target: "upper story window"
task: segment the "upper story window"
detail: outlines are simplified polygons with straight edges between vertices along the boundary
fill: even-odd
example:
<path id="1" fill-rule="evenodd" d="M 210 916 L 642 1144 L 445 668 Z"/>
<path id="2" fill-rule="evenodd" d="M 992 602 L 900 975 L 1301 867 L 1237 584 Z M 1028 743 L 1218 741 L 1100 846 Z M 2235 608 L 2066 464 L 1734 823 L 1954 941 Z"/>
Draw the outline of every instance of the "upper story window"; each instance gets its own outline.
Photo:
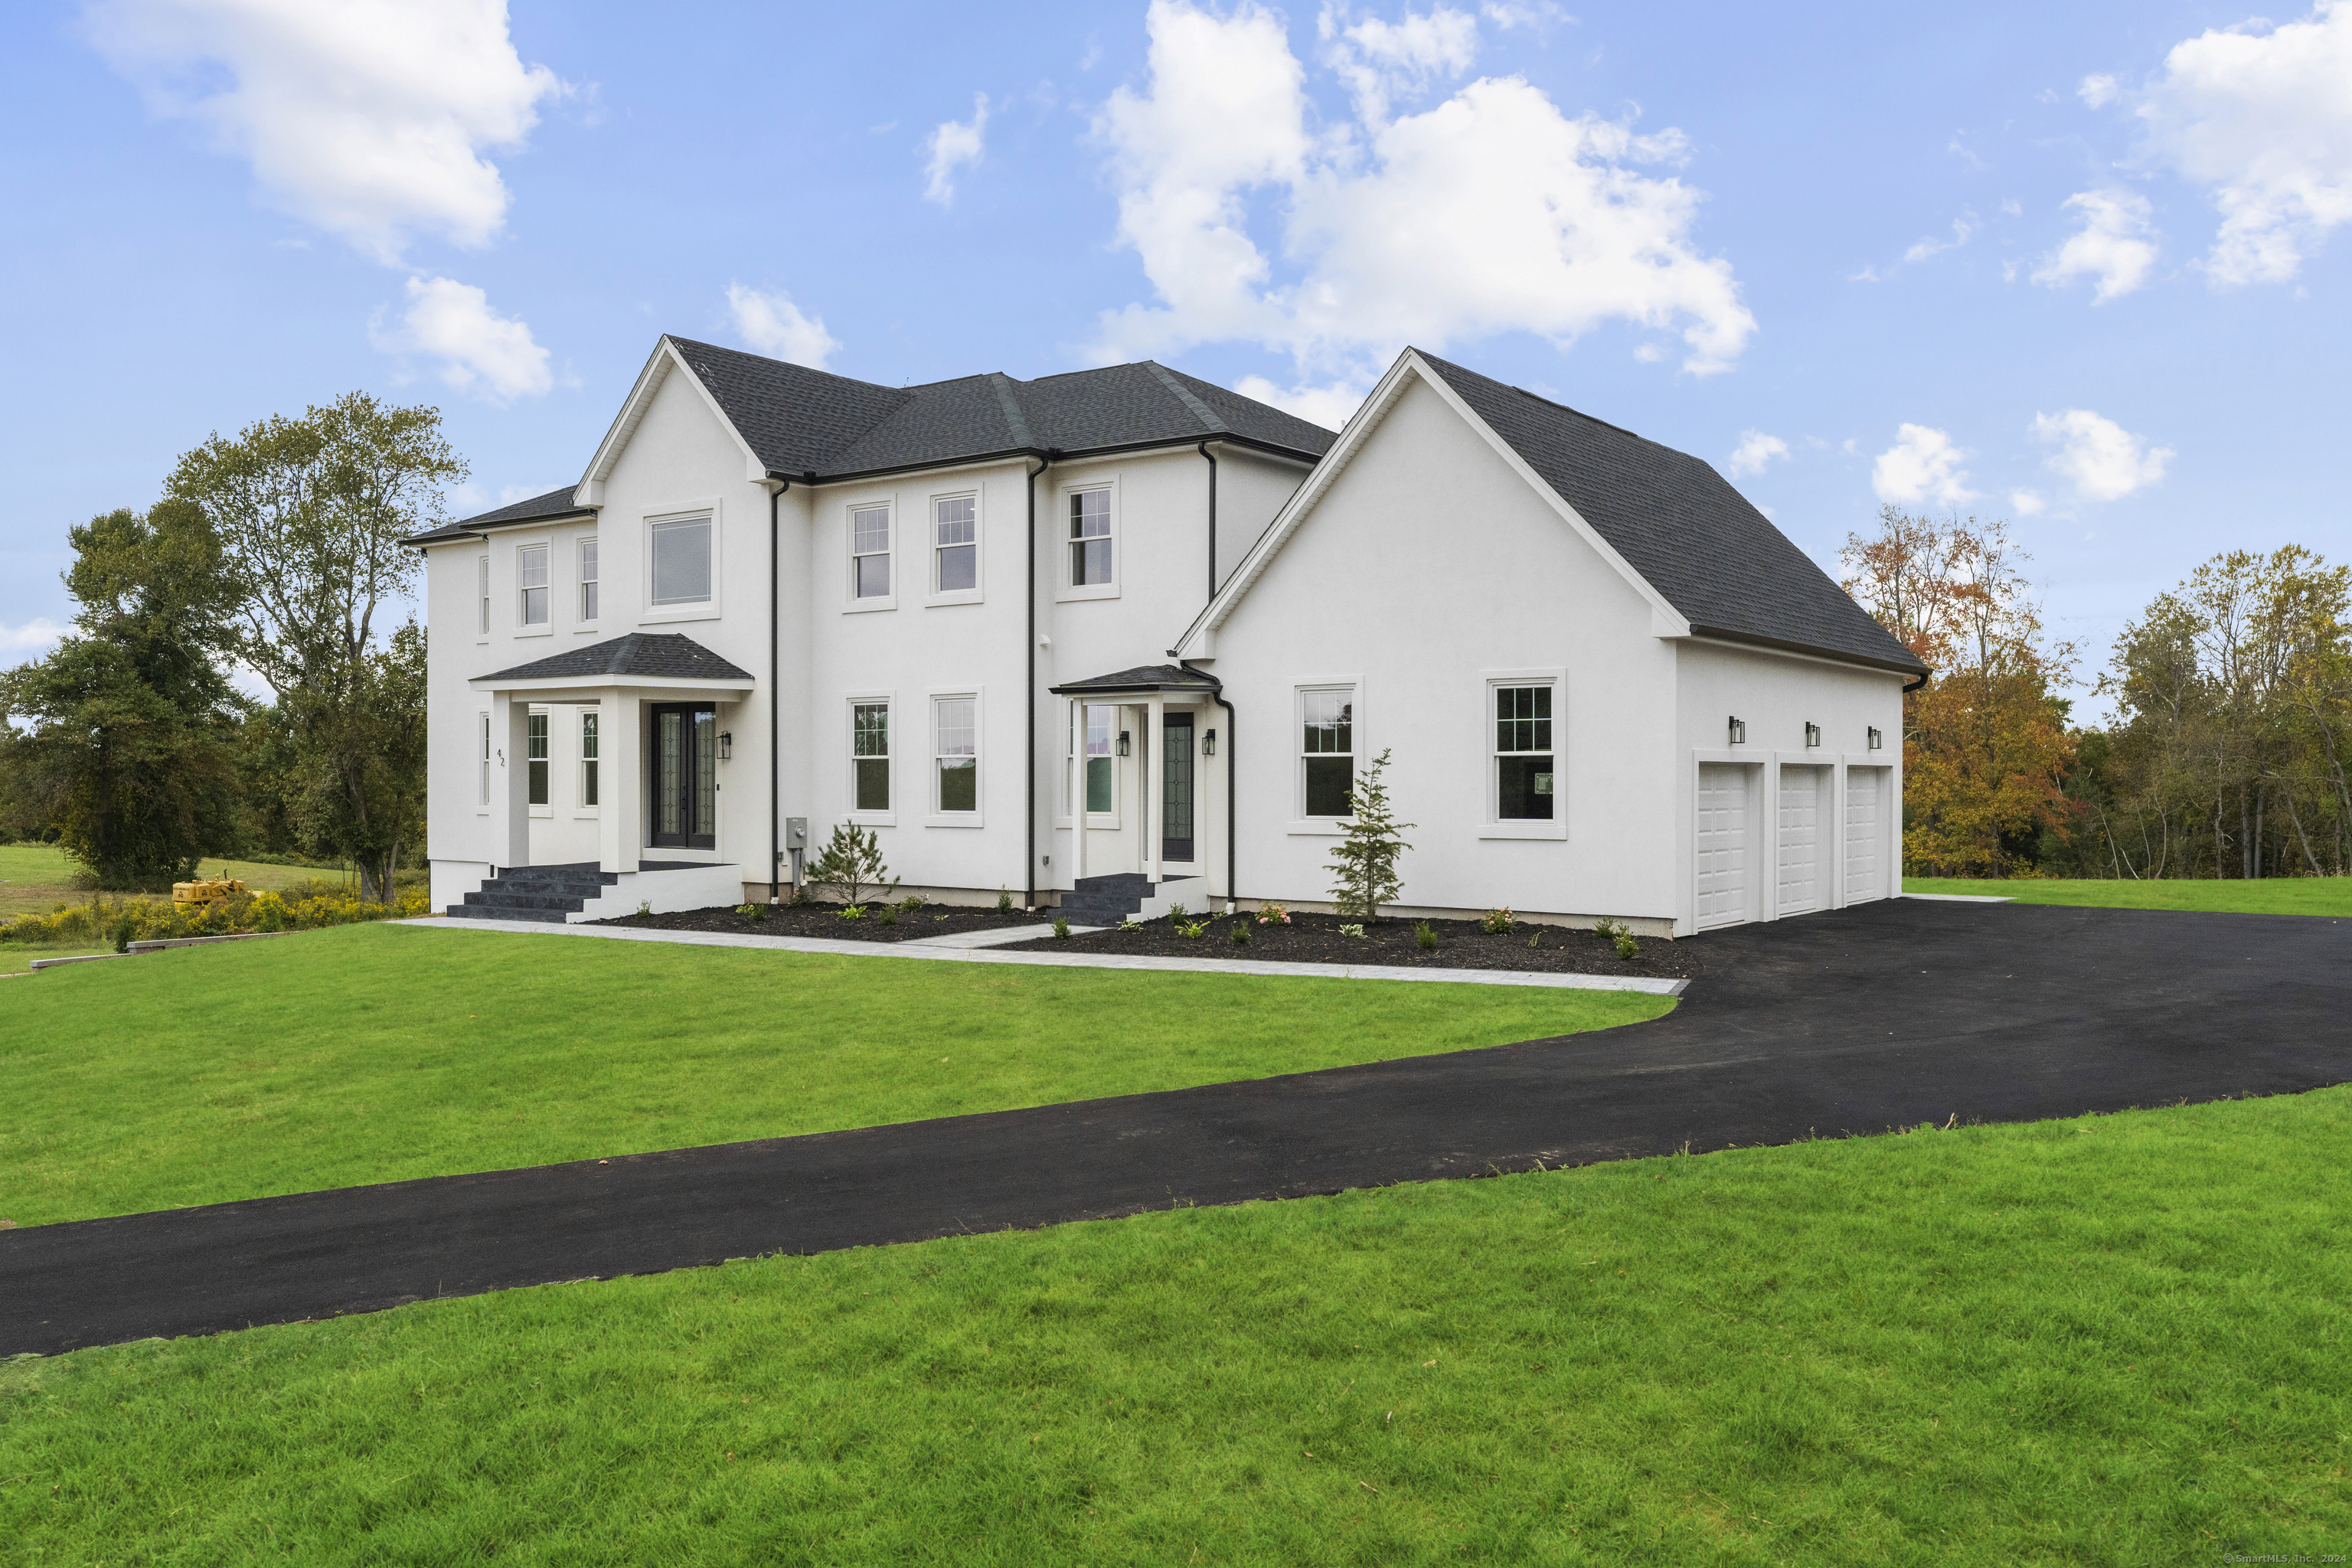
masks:
<path id="1" fill-rule="evenodd" d="M 592 623 L 599 619 L 599 598 L 600 574 L 597 539 L 590 537 L 579 542 L 579 593 L 578 619 L 584 623 Z"/>
<path id="2" fill-rule="evenodd" d="M 974 496 L 942 498 L 934 501 L 935 593 L 971 592 L 978 587 L 977 555 L 978 500 Z"/>
<path id="3" fill-rule="evenodd" d="M 891 509 L 885 504 L 853 508 L 851 513 L 851 552 L 854 597 L 880 598 L 891 595 Z"/>
<path id="4" fill-rule="evenodd" d="M 1353 780 L 1353 689 L 1307 689 L 1301 693 L 1303 815 L 1309 818 L 1338 818 L 1349 816 Z"/>
<path id="5" fill-rule="evenodd" d="M 549 545 L 541 543 L 520 546 L 517 552 L 517 579 L 519 594 L 518 624 L 523 627 L 542 626 L 550 623 Z"/>
<path id="6" fill-rule="evenodd" d="M 709 516 L 656 521 L 650 524 L 651 604 L 656 607 L 708 603 L 713 596 L 712 527 Z"/>
<path id="7" fill-rule="evenodd" d="M 1106 489 L 1073 492 L 1070 496 L 1069 535 L 1071 586 L 1088 586 L 1112 584 L 1114 580 L 1114 541 L 1110 491 Z"/>
<path id="8" fill-rule="evenodd" d="M 890 808 L 889 704 L 886 701 L 853 703 L 853 810 L 863 812 L 887 812 Z"/>
<path id="9" fill-rule="evenodd" d="M 936 808 L 940 814 L 977 812 L 978 751 L 977 699 L 968 696 L 939 699 L 934 702 Z"/>
<path id="10" fill-rule="evenodd" d="M 1496 820 L 1551 821 L 1555 814 L 1554 687 L 1549 682 L 1527 685 L 1496 685 L 1490 689 L 1493 693 L 1495 811 Z"/>
<path id="11" fill-rule="evenodd" d="M 478 558 L 478 634 L 485 637 L 489 634 L 491 616 L 490 581 L 490 557 L 486 553 Z"/>

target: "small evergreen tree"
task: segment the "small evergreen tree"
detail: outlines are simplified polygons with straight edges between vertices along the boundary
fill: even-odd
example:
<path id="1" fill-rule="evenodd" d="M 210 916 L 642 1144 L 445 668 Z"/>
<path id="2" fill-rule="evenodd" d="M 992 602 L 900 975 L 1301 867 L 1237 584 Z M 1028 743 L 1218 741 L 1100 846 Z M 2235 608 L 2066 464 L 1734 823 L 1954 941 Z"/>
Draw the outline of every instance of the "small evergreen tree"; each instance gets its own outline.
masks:
<path id="1" fill-rule="evenodd" d="M 898 880 L 888 877 L 876 834 L 845 823 L 836 826 L 824 849 L 807 870 L 809 884 L 835 889 L 846 905 L 858 905 L 868 889 L 886 900 L 895 892 Z"/>
<path id="2" fill-rule="evenodd" d="M 1382 778 L 1391 753 L 1385 750 L 1367 767 L 1359 784 L 1349 792 L 1350 816 L 1343 841 L 1332 850 L 1333 901 L 1336 913 L 1369 923 L 1377 923 L 1381 905 L 1398 901 L 1402 886 L 1396 867 L 1401 854 L 1412 847 L 1402 839 L 1402 832 L 1417 825 L 1395 821 Z"/>

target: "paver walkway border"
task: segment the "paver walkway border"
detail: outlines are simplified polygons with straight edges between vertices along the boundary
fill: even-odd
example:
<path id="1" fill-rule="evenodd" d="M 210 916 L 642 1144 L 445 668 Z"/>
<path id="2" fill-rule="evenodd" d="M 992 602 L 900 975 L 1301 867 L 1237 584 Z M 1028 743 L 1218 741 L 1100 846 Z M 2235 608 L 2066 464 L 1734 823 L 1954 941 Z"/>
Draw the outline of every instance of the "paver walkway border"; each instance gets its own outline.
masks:
<path id="1" fill-rule="evenodd" d="M 562 935 L 862 957 L 891 957 L 1053 966 L 1332 979 L 1381 980 L 1620 991 L 1680 996 L 1690 984 L 1686 980 L 1573 973 L 1376 965 L 1350 965 L 1092 953 L 1003 951 L 1001 944 L 1029 940 L 1027 932 L 1049 932 L 1048 926 L 971 933 L 929 942 L 909 941 L 892 943 L 637 928 L 425 917 L 394 923 L 417 927 L 530 935 Z M 974 939 L 984 937 L 992 946 L 977 945 Z"/>

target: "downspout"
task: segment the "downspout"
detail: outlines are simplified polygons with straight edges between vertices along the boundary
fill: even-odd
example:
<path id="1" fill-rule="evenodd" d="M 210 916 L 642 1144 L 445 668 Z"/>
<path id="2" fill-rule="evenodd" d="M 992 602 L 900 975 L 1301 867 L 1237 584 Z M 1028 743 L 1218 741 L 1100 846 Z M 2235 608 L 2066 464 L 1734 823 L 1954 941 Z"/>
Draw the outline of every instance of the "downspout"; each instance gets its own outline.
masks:
<path id="1" fill-rule="evenodd" d="M 1227 899 L 1229 907 L 1237 904 L 1235 874 L 1237 835 L 1237 798 L 1235 791 L 1235 775 L 1236 721 L 1234 706 L 1224 696 L 1221 685 L 1212 694 L 1213 700 L 1227 712 L 1225 747 L 1227 764 Z M 1192 670 L 1190 663 L 1179 658 L 1179 667 Z"/>
<path id="2" fill-rule="evenodd" d="M 1024 474 L 1027 511 L 1026 652 L 1027 668 L 1025 693 L 1026 723 L 1024 842 L 1025 909 L 1034 911 L 1036 907 L 1037 858 L 1035 845 L 1035 754 L 1037 747 L 1035 700 L 1036 688 L 1036 554 L 1034 480 L 1050 466 L 1051 452 L 1037 454 L 1039 466 Z M 1082 816 L 1079 831 L 1085 831 Z"/>
<path id="3" fill-rule="evenodd" d="M 1210 449 L 1210 441 L 1204 439 L 1199 446 L 1200 454 L 1208 461 L 1211 470 L 1208 488 L 1207 529 L 1208 598 L 1213 601 L 1218 586 L 1216 565 L 1218 467 L 1217 460 Z"/>
<path id="4" fill-rule="evenodd" d="M 780 781 L 781 752 L 780 630 L 781 567 L 779 503 L 791 480 L 772 475 L 778 479 L 777 488 L 771 491 L 771 662 L 770 681 L 771 731 L 770 746 L 771 905 L 780 902 L 781 884 L 777 870 L 782 860 L 779 812 L 781 801 Z"/>

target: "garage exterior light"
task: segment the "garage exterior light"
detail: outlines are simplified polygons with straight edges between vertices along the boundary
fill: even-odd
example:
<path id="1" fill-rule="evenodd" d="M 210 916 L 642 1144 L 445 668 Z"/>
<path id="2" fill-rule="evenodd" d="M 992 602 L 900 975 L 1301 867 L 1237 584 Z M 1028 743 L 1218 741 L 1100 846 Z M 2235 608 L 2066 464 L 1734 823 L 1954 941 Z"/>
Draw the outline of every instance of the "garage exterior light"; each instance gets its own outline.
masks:
<path id="1" fill-rule="evenodd" d="M 1883 749 L 1883 733 L 1878 728 L 1873 727 L 1867 729 L 1867 749 L 1874 752 Z"/>
<path id="2" fill-rule="evenodd" d="M 1810 749 L 1818 749 L 1822 742 L 1820 725 L 1810 721 L 1805 724 L 1805 744 Z"/>
<path id="3" fill-rule="evenodd" d="M 1736 716 L 1727 719 L 1728 743 L 1733 745 L 1745 744 L 1747 738 L 1747 727 L 1745 721 Z"/>

